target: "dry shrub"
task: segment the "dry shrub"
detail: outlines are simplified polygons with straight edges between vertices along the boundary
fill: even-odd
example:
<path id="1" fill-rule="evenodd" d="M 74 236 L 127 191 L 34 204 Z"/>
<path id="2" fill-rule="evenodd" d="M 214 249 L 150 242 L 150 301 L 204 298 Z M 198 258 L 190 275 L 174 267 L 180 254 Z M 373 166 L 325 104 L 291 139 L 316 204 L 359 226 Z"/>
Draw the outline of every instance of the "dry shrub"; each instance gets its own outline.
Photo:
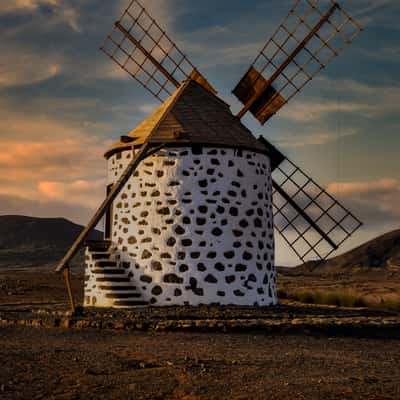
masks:
<path id="1" fill-rule="evenodd" d="M 305 290 L 303 291 L 298 291 L 289 293 L 285 292 L 284 293 L 286 297 L 280 297 L 278 292 L 278 298 L 285 298 L 303 303 L 310 304 L 332 305 L 336 306 L 347 307 L 367 307 L 368 305 L 365 299 L 361 296 L 357 294 L 353 293 L 349 291 L 340 291 L 326 292 Z"/>
<path id="2" fill-rule="evenodd" d="M 376 303 L 371 303 L 368 305 L 372 308 L 381 310 L 392 311 L 400 312 L 400 297 L 399 299 L 395 299 L 391 298 L 390 299 L 386 298 L 382 298 L 380 302 Z"/>
<path id="3" fill-rule="evenodd" d="M 311 304 L 330 305 L 344 307 L 367 308 L 390 311 L 400 312 L 400 294 L 382 297 L 378 300 L 372 300 L 355 292 L 349 291 L 329 291 L 325 292 L 319 291 L 305 290 L 289 292 L 280 288 L 278 291 L 278 299 L 287 299 L 307 304 Z"/>

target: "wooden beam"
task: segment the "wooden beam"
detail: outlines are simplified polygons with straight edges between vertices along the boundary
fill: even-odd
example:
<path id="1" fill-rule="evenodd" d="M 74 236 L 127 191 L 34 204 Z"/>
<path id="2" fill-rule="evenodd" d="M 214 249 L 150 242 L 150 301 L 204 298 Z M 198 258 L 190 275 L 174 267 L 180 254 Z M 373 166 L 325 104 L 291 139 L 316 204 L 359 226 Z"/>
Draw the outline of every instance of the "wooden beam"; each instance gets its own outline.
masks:
<path id="1" fill-rule="evenodd" d="M 66 284 L 68 295 L 70 302 L 72 313 L 75 313 L 75 308 L 76 310 L 75 303 L 72 289 L 70 272 L 70 268 L 68 266 L 63 270 L 64 277 Z"/>
<path id="2" fill-rule="evenodd" d="M 293 52 L 279 68 L 275 72 L 268 81 L 265 82 L 261 89 L 250 98 L 241 110 L 236 116 L 241 119 L 249 110 L 256 101 L 261 97 L 264 92 L 278 77 L 287 67 L 306 45 L 312 38 L 329 19 L 338 7 L 339 7 L 337 3 L 334 3 L 330 9 L 323 17 L 319 22 L 309 33 L 306 37 L 296 48 Z"/>
<path id="3" fill-rule="evenodd" d="M 95 227 L 111 205 L 122 189 L 130 177 L 137 168 L 143 159 L 155 153 L 165 146 L 165 144 L 160 145 L 150 149 L 150 145 L 147 141 L 129 164 L 119 179 L 115 184 L 112 189 L 88 224 L 78 236 L 69 250 L 57 266 L 56 272 L 60 272 L 67 268 L 68 264 L 77 252 L 83 242 L 91 231 Z"/>
<path id="4" fill-rule="evenodd" d="M 136 47 L 149 59 L 166 78 L 177 88 L 181 85 L 180 84 L 162 65 L 162 64 L 157 61 L 140 43 L 140 42 L 135 39 L 121 24 L 118 20 L 115 24 L 116 28 L 118 28 Z"/>

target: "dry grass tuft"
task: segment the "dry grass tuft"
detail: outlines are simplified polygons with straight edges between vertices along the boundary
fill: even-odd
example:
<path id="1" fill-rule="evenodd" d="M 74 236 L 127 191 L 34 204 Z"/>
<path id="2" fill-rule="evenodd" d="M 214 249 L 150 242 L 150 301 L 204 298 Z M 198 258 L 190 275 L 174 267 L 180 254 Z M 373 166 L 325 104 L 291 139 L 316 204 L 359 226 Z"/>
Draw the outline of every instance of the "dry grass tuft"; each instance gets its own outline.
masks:
<path id="1" fill-rule="evenodd" d="M 286 299 L 296 301 L 301 303 L 310 304 L 330 305 L 343 307 L 366 308 L 394 311 L 400 311 L 400 295 L 396 298 L 383 298 L 379 301 L 373 301 L 355 292 L 349 291 L 327 291 L 327 292 L 307 290 L 288 292 L 282 289 L 278 290 L 278 297 L 281 299 Z"/>

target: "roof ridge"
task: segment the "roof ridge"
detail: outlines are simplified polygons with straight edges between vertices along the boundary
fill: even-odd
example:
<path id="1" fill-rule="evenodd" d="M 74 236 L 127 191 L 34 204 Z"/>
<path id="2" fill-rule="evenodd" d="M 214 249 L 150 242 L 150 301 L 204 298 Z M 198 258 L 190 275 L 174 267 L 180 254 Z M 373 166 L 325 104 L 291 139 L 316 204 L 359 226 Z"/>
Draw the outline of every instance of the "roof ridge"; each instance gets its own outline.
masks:
<path id="1" fill-rule="evenodd" d="M 230 104 L 228 103 L 216 94 L 213 93 L 206 89 L 208 93 L 214 97 L 221 103 L 224 105 L 230 110 L 231 108 Z M 204 86 L 200 83 L 195 80 L 191 80 L 192 83 L 194 83 L 204 89 Z"/>
<path id="2" fill-rule="evenodd" d="M 210 95 L 216 100 L 223 105 L 226 106 L 228 112 L 229 111 L 231 113 L 233 118 L 237 119 L 240 124 L 242 128 L 246 129 L 250 134 L 252 134 L 251 130 L 242 123 L 240 118 L 237 117 L 232 113 L 230 104 L 228 103 L 220 97 L 218 95 L 214 94 L 207 90 L 207 94 Z M 195 80 L 190 81 L 201 87 L 203 87 L 200 83 Z M 194 108 L 192 107 L 191 107 L 192 109 Z"/>
<path id="3" fill-rule="evenodd" d="M 190 108 L 191 112 L 194 114 L 207 125 L 209 129 L 213 131 L 216 134 L 214 135 L 218 135 L 217 131 L 209 125 L 205 119 L 201 116 L 199 112 L 198 113 L 192 105 L 188 105 L 187 107 Z M 177 121 L 182 125 L 184 125 L 184 124 L 176 114 L 172 110 L 172 114 Z M 200 86 L 202 86 L 197 81 L 189 79 L 186 83 L 186 85 L 185 87 L 189 85 L 189 84 L 193 82 Z M 218 96 L 215 95 L 209 92 L 210 94 L 218 99 L 219 99 Z M 176 104 L 176 101 L 173 103 Z"/>
<path id="4" fill-rule="evenodd" d="M 168 106 L 166 107 L 161 116 L 150 132 L 148 136 L 146 141 L 150 141 L 152 137 L 161 124 L 163 122 L 170 112 L 172 107 L 173 107 L 181 96 L 184 90 L 188 85 L 190 83 L 190 79 L 184 81 L 173 96 L 172 100 Z"/>

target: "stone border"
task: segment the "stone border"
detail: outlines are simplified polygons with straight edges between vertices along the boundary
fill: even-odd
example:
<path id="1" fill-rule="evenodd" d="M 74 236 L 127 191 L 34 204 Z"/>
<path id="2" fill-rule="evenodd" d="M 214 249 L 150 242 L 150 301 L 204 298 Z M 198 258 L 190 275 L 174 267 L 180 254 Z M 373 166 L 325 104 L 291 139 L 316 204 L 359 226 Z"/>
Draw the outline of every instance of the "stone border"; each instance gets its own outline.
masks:
<path id="1" fill-rule="evenodd" d="M 48 309 L 36 310 L 10 310 L 0 311 L 0 327 L 31 327 L 38 328 L 87 329 L 147 332 L 201 332 L 246 333 L 254 332 L 270 334 L 304 334 L 338 336 L 349 336 L 400 339 L 400 315 L 393 313 L 383 313 L 365 310 L 330 308 L 299 308 L 295 314 L 296 308 L 278 307 L 272 312 L 271 309 L 231 308 L 220 309 L 211 307 L 196 309 L 185 307 L 174 307 L 166 309 L 138 309 L 134 311 L 84 310 L 83 315 L 73 315 L 69 312 Z"/>

